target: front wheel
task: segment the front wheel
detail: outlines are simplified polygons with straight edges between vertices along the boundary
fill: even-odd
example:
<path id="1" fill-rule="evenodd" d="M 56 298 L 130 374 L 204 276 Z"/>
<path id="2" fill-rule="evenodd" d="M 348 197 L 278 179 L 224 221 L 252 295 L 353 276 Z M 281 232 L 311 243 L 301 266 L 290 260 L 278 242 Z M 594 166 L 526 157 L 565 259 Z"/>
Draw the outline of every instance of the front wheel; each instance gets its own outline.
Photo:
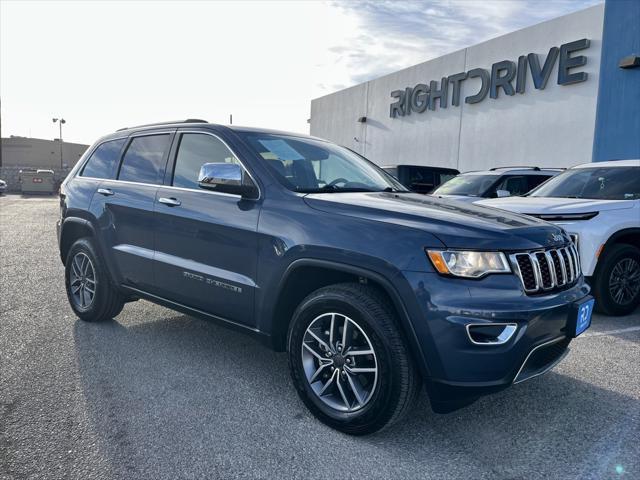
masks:
<path id="1" fill-rule="evenodd" d="M 358 435 L 373 433 L 398 421 L 413 403 L 420 389 L 420 378 L 411 359 L 404 339 L 398 328 L 394 310 L 387 299 L 372 287 L 356 284 L 340 284 L 319 289 L 308 296 L 295 311 L 289 331 L 288 346 L 289 364 L 293 381 L 299 395 L 311 412 L 320 420 L 331 427 L 349 434 Z"/>
<path id="2" fill-rule="evenodd" d="M 596 299 L 596 307 L 600 312 L 610 315 L 624 315 L 632 313 L 640 303 L 640 250 L 632 245 L 621 244 L 612 246 L 607 252 L 596 272 L 594 286 L 594 295 Z"/>

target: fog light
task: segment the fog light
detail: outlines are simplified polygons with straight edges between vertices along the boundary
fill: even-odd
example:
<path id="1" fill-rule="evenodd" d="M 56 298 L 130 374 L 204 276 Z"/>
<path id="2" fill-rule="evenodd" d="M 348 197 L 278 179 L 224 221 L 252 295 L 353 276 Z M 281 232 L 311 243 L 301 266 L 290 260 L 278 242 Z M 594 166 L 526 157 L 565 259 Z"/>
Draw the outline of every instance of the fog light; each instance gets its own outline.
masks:
<path id="1" fill-rule="evenodd" d="M 509 341 L 516 331 L 517 329 L 517 324 L 513 323 L 488 323 L 484 324 L 470 324 L 466 325 L 467 335 L 472 343 L 478 345 L 502 345 Z"/>

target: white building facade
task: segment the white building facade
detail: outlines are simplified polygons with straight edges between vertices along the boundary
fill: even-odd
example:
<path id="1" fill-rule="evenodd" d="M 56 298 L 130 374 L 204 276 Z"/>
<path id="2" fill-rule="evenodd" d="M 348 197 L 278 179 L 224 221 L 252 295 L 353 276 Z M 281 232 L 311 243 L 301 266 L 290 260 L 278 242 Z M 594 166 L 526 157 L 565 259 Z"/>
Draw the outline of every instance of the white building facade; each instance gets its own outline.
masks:
<path id="1" fill-rule="evenodd" d="M 514 32 L 314 100 L 311 104 L 310 133 L 353 149 L 380 165 L 414 164 L 455 168 L 461 171 L 478 170 L 499 166 L 530 165 L 545 167 L 566 167 L 594 160 L 598 110 L 598 92 L 603 88 L 600 77 L 605 19 L 605 5 L 601 4 L 581 11 Z M 628 74 L 622 79 L 640 87 L 640 67 L 623 73 L 614 71 L 614 75 Z M 633 31 L 629 40 L 612 31 L 613 42 L 633 51 Z M 640 140 L 630 143 L 628 150 L 631 154 L 640 147 Z M 629 9 L 626 13 L 640 17 L 640 11 Z M 637 94 L 633 93 L 625 101 L 635 102 Z M 637 114 L 629 113 L 637 123 Z"/>

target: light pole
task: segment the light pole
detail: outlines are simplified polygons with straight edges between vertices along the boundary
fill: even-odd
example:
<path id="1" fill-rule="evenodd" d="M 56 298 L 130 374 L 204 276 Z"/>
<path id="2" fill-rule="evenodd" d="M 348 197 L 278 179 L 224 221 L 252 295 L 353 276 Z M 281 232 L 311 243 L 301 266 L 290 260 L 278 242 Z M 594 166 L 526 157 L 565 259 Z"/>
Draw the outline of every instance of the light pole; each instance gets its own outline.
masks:
<path id="1" fill-rule="evenodd" d="M 59 122 L 59 129 L 60 157 L 60 165 L 61 171 L 63 168 L 63 148 L 62 141 L 63 143 L 62 134 L 62 125 L 67 122 L 62 118 L 52 118 L 53 123 Z"/>

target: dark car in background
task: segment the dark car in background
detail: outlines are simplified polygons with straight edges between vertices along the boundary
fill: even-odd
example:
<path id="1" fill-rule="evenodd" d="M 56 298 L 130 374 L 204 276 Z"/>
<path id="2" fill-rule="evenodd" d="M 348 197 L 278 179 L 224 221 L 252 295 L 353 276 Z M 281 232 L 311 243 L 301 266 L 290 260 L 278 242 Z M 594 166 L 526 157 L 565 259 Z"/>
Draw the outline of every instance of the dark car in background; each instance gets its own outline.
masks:
<path id="1" fill-rule="evenodd" d="M 393 423 L 409 410 L 424 383 L 434 410 L 444 413 L 469 404 L 481 396 L 540 375 L 562 360 L 572 339 L 589 327 L 593 302 L 583 278 L 574 244 L 561 228 L 538 219 L 491 208 L 462 204 L 410 192 L 381 168 L 345 148 L 308 136 L 258 129 L 222 126 L 194 120 L 128 128 L 103 137 L 87 151 L 60 187 L 59 254 L 65 266 L 64 281 L 70 306 L 82 321 L 102 321 L 118 316 L 126 302 L 144 299 L 245 332 L 278 351 L 286 351 L 293 384 L 302 401 L 320 421 L 349 434 L 368 434 Z M 540 270 L 542 281 L 531 284 L 532 275 Z"/>
<path id="2" fill-rule="evenodd" d="M 435 188 L 451 179 L 460 173 L 458 170 L 449 168 L 414 165 L 397 165 L 395 166 L 382 166 L 383 170 L 390 174 L 400 181 L 405 187 L 414 192 L 424 194 L 430 193 Z"/>
<path id="3" fill-rule="evenodd" d="M 523 195 L 564 170 L 560 168 L 518 167 L 498 167 L 485 171 L 466 172 L 455 177 L 434 190 L 431 194 L 444 198 L 449 198 L 461 201 L 473 202 L 486 198 L 496 198 Z"/>

